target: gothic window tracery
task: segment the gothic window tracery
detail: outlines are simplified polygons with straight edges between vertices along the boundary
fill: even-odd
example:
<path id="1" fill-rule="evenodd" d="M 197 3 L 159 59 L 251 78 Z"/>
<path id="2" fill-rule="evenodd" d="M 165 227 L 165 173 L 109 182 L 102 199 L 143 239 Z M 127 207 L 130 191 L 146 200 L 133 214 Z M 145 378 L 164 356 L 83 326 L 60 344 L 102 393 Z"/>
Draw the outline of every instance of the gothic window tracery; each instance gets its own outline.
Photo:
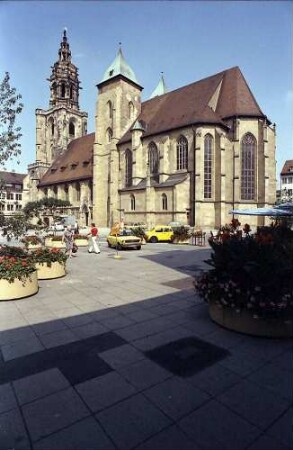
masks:
<path id="1" fill-rule="evenodd" d="M 61 97 L 64 98 L 65 98 L 65 83 L 62 83 L 61 86 Z"/>
<path id="2" fill-rule="evenodd" d="M 255 200 L 255 168 L 256 146 L 256 139 L 251 133 L 247 133 L 243 138 L 241 144 L 241 200 Z"/>
<path id="3" fill-rule="evenodd" d="M 107 103 L 107 108 L 108 116 L 111 120 L 113 116 L 113 106 L 111 101 L 109 100 Z"/>
<path id="4" fill-rule="evenodd" d="M 183 136 L 180 136 L 177 142 L 177 170 L 180 170 L 187 169 L 188 157 L 188 143 L 187 139 Z"/>
<path id="5" fill-rule="evenodd" d="M 213 197 L 212 196 L 212 180 L 213 160 L 213 139 L 212 135 L 208 134 L 207 134 L 204 139 L 204 198 L 208 199 Z"/>
<path id="6" fill-rule="evenodd" d="M 133 164 L 133 160 L 132 151 L 129 149 L 128 148 L 125 152 L 125 186 L 127 187 L 132 185 L 132 176 L 133 176 L 132 172 Z"/>

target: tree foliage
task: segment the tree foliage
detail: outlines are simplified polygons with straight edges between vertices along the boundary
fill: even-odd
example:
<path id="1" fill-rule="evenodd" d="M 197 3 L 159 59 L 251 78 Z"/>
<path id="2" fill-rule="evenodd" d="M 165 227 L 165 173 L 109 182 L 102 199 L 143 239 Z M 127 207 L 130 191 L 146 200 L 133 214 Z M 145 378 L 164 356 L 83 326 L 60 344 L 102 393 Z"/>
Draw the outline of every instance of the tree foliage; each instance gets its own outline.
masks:
<path id="1" fill-rule="evenodd" d="M 13 158 L 17 158 L 19 164 L 19 157 L 21 153 L 21 147 L 19 140 L 22 135 L 20 132 L 21 128 L 16 126 L 16 121 L 17 115 L 23 110 L 23 105 L 20 100 L 21 100 L 22 96 L 16 92 L 15 88 L 11 87 L 10 82 L 10 76 L 8 72 L 6 72 L 4 78 L 0 83 L 0 167 L 5 165 L 5 163 Z"/>
<path id="2" fill-rule="evenodd" d="M 55 199 L 54 197 L 50 197 L 48 198 L 44 198 L 40 200 L 32 202 L 28 202 L 24 208 L 23 207 L 23 212 L 27 218 L 38 217 L 39 217 L 40 212 L 44 210 L 45 209 L 49 209 L 51 214 L 53 214 L 53 210 L 56 208 L 60 208 L 64 207 L 71 206 L 70 202 L 65 200 Z"/>

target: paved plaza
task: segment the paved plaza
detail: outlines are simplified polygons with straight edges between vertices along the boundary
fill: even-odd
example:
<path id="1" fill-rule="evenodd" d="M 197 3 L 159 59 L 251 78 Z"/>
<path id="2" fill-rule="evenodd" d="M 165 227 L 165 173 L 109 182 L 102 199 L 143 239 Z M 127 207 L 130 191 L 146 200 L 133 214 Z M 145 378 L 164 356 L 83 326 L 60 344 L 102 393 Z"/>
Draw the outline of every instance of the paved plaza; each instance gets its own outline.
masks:
<path id="1" fill-rule="evenodd" d="M 29 298 L 0 304 L 0 449 L 92 450 L 127 449 L 279 450 L 292 448 L 292 341 L 286 340 L 256 338 L 228 331 L 213 323 L 208 316 L 207 305 L 194 294 L 193 275 L 205 267 L 204 261 L 209 255 L 209 248 L 163 244 L 146 244 L 141 251 L 132 250 L 120 252 L 121 259 L 114 259 L 115 252 L 102 243 L 100 255 L 88 254 L 86 249 L 79 249 L 77 257 L 68 260 L 68 276 L 57 280 L 41 281 L 38 294 Z"/>

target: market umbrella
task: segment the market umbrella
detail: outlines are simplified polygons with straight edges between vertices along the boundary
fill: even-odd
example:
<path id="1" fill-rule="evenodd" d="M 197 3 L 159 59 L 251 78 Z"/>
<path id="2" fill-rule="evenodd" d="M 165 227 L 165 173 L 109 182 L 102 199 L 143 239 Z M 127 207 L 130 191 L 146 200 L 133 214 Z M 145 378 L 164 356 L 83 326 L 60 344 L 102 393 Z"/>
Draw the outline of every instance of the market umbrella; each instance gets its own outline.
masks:
<path id="1" fill-rule="evenodd" d="M 289 208 L 281 209 L 282 205 L 277 206 L 279 207 L 269 208 L 254 208 L 240 209 L 236 209 L 229 211 L 229 214 L 247 215 L 256 216 L 265 216 L 278 217 L 293 216 L 293 209 Z"/>

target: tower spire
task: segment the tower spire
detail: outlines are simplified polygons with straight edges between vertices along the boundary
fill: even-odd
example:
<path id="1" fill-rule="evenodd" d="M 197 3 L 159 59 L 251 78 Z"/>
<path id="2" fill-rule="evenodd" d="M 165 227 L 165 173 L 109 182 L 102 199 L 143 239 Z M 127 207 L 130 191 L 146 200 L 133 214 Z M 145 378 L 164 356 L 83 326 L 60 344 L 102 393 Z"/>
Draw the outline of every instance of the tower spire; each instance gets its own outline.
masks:
<path id="1" fill-rule="evenodd" d="M 158 84 L 152 93 L 150 97 L 150 98 L 154 98 L 154 97 L 162 95 L 166 93 L 167 93 L 167 89 L 164 78 L 163 73 L 164 72 L 161 72 L 161 76 Z"/>
<path id="2" fill-rule="evenodd" d="M 59 61 L 66 61 L 71 62 L 71 53 L 67 37 L 67 28 L 65 27 L 63 31 L 63 35 L 58 54 L 59 54 Z"/>

